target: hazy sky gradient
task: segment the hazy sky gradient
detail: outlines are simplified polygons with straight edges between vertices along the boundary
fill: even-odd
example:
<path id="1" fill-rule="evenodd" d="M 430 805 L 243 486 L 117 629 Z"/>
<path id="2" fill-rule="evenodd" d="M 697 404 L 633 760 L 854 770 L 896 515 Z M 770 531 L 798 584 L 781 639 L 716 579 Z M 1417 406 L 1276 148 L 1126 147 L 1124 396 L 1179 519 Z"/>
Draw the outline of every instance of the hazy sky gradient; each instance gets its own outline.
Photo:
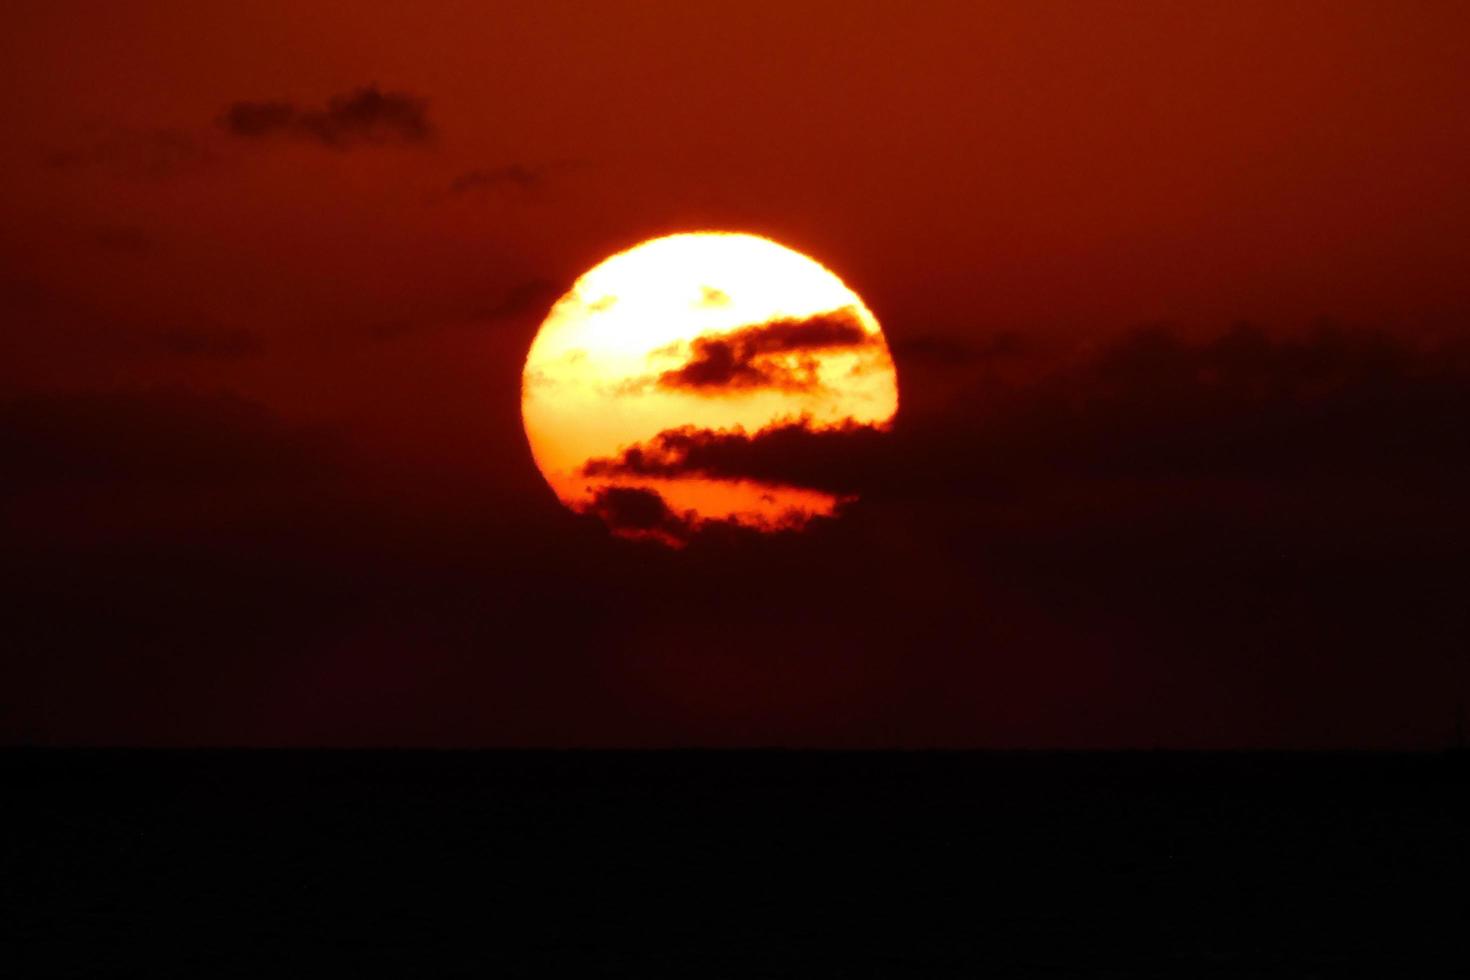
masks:
<path id="1" fill-rule="evenodd" d="M 17 652 L 0 661 L 0 737 L 46 741 L 656 744 L 1439 744 L 1463 689 L 1466 618 L 1452 587 L 1466 550 L 1470 197 L 1470 8 L 1454 3 L 383 3 L 9 2 L 0 47 L 8 133 L 0 143 L 0 449 L 10 461 L 1 503 Z M 803 541 L 714 544 L 677 559 L 614 542 L 562 511 L 532 466 L 518 418 L 522 358 L 548 304 L 586 268 L 645 237 L 700 227 L 755 231 L 812 255 L 854 287 L 881 321 L 898 363 L 903 405 L 891 455 L 858 461 L 867 510 Z"/>

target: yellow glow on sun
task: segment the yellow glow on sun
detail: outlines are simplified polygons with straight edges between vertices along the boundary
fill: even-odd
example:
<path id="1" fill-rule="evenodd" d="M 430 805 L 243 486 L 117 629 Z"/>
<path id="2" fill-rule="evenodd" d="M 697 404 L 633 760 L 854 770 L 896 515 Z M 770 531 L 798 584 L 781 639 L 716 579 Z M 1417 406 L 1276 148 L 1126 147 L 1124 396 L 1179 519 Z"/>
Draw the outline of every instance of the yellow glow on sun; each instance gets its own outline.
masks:
<path id="1" fill-rule="evenodd" d="M 691 525 L 716 518 L 765 529 L 798 527 L 813 516 L 831 514 L 841 499 L 837 494 L 776 483 L 691 472 L 602 472 L 589 476 L 590 461 L 614 459 L 630 448 L 652 445 L 662 433 L 680 429 L 751 436 L 776 424 L 797 423 L 816 433 L 848 425 L 886 427 L 897 409 L 896 375 L 877 320 L 853 291 L 816 261 L 765 238 L 746 234 L 702 232 L 656 238 L 613 256 L 583 275 L 551 309 L 528 353 L 523 380 L 523 420 L 536 464 L 561 500 L 574 510 L 588 512 L 608 486 L 655 491 L 675 514 Z M 637 525 L 613 529 L 639 536 Z"/>

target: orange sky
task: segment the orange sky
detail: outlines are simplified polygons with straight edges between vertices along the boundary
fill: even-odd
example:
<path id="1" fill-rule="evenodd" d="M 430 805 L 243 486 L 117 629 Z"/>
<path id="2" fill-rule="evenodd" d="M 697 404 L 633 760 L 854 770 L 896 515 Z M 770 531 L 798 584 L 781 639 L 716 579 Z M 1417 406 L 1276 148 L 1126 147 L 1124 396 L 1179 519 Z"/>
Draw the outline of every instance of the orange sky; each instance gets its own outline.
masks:
<path id="1" fill-rule="evenodd" d="M 1149 321 L 1214 332 L 1241 318 L 1289 329 L 1322 316 L 1395 328 L 1441 328 L 1470 307 L 1463 253 L 1470 229 L 1470 129 L 1460 121 L 1470 90 L 1463 7 L 1450 4 L 934 4 L 915 14 L 889 3 L 632 4 L 326 3 L 17 3 L 0 46 L 9 85 L 10 136 L 0 144 L 0 219 L 7 305 L 20 317 L 99 323 L 109 336 L 163 326 L 250 337 L 262 357 L 118 360 L 105 343 L 25 337 L 0 382 L 80 384 L 152 378 L 227 385 L 289 413 L 359 418 L 395 389 L 412 401 L 423 389 L 404 364 L 513 360 L 524 338 L 459 330 L 531 283 L 553 294 L 609 253 L 658 232 L 715 226 L 759 232 L 816 256 L 859 290 L 893 339 L 1020 330 L 1081 341 Z M 427 145 L 336 150 L 289 140 L 259 145 L 227 135 L 216 121 L 233 102 L 280 99 L 311 107 L 372 82 L 425 99 L 436 137 Z M 451 193 L 456 178 L 510 167 L 536 176 Z M 515 383 L 509 366 L 493 382 Z"/>
<path id="2" fill-rule="evenodd" d="M 625 567 L 576 536 L 532 464 L 520 418 L 520 374 L 538 322 L 578 276 L 615 252 L 658 234 L 712 227 L 762 234 L 820 260 L 858 294 L 882 326 L 903 390 L 892 467 L 842 470 L 874 508 L 827 564 L 787 554 L 778 563 L 823 584 L 832 565 L 853 569 L 854 646 L 928 622 L 936 651 L 967 629 L 1057 658 L 1036 661 L 1034 694 L 1064 720 L 1103 693 L 1123 719 L 1173 662 L 1087 660 L 1075 651 L 1150 649 L 1137 632 L 1159 617 L 1156 589 L 1179 588 L 1155 649 L 1186 649 L 1202 635 L 1233 651 L 1269 648 L 1223 632 L 1219 621 L 1320 626 L 1318 651 L 1355 638 L 1397 652 L 1403 628 L 1448 637 L 1460 603 L 1422 609 L 1456 543 L 1446 466 L 1463 457 L 1461 362 L 1415 348 L 1420 334 L 1464 344 L 1470 233 L 1470 5 L 1446 2 L 741 2 L 264 2 L 7 0 L 0 49 L 7 129 L 0 146 L 0 411 L 0 449 L 35 466 L 0 516 L 59 577 L 36 576 L 37 637 L 59 623 L 113 622 L 66 603 L 130 583 L 151 599 L 192 595 L 200 634 L 292 604 L 304 581 L 385 583 L 383 594 L 509 595 L 497 623 L 567 593 L 591 609 Z M 1227 716 L 1260 679 L 1259 717 L 1310 728 L 1294 696 L 1323 663 L 1279 660 L 1193 669 L 1173 723 L 1183 732 L 1214 708 Z M 868 676 L 878 705 L 900 676 L 915 689 L 911 719 L 999 717 L 923 698 L 1011 689 L 971 661 L 937 661 L 927 676 L 879 659 Z M 408 635 L 438 607 L 396 608 L 366 585 L 346 608 L 387 608 L 388 625 L 347 634 L 305 612 L 270 639 Z M 887 589 L 926 611 L 868 629 L 868 571 L 846 549 L 880 556 Z M 152 556 L 166 541 L 216 562 L 226 583 L 164 563 L 138 574 L 124 544 Z M 1296 620 L 1261 596 L 1300 596 L 1281 563 L 1288 552 L 1322 588 Z M 1384 331 L 1391 343 L 1306 333 L 1319 318 Z M 1396 717 L 1342 702 L 1343 732 L 1363 718 L 1427 718 L 1409 691 Z M 257 607 L 229 608 L 236 567 L 256 568 Z M 689 588 L 691 609 L 719 592 L 680 570 L 647 589 Z M 653 649 L 665 626 L 652 616 L 609 632 Z M 431 589 L 425 579 L 473 563 L 459 551 L 487 540 L 485 566 Z M 1365 653 L 1352 697 L 1378 696 L 1381 673 Z M 501 662 L 508 715 L 533 702 Z M 466 614 L 445 649 L 492 630 Z M 827 636 L 826 607 L 789 629 Z M 83 586 L 66 577 L 97 564 L 106 574 Z M 782 450 L 771 471 L 817 458 Z M 584 586 L 562 586 L 568 567 L 589 568 Z M 1335 616 L 1385 610 L 1368 628 Z M 1105 562 L 1121 552 L 1137 559 L 1130 574 Z M 1414 478 L 1383 479 L 1386 456 Z M 268 716 L 240 700 L 238 719 Z"/>
<path id="3" fill-rule="evenodd" d="M 84 278 L 100 304 L 241 317 L 242 300 L 289 331 L 301 320 L 450 317 L 453 306 L 537 275 L 562 282 L 617 248 L 657 231 L 716 224 L 759 231 L 820 256 L 908 329 L 1131 323 L 1156 318 L 1297 320 L 1321 315 L 1417 322 L 1466 308 L 1461 252 L 1470 215 L 1470 139 L 1458 118 L 1470 94 L 1462 6 L 1451 4 L 932 4 L 919 16 L 888 3 L 597 4 L 365 3 L 55 3 L 18 0 L 0 49 L 10 84 L 1 194 L 10 272 L 69 286 Z M 284 98 L 311 104 L 372 81 L 426 97 L 440 137 L 431 149 L 346 153 L 231 147 L 211 123 L 234 100 Z M 39 165 L 46 153 L 83 147 L 114 130 L 195 133 L 220 159 L 189 176 L 127 179 L 100 165 L 61 172 Z M 534 193 L 499 190 L 434 201 L 460 173 L 512 164 L 550 171 Z M 141 227 L 171 258 L 144 262 L 94 254 L 97 228 Z"/>

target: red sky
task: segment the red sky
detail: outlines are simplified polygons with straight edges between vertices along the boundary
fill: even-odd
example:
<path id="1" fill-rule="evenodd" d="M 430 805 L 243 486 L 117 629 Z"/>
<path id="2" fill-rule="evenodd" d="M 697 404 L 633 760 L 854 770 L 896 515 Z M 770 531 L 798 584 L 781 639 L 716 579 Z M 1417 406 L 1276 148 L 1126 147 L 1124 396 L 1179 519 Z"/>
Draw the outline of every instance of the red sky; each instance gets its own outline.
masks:
<path id="1" fill-rule="evenodd" d="M 1463 488 L 1464 339 L 1470 292 L 1463 253 L 1470 238 L 1470 13 L 1453 3 L 478 3 L 10 2 L 0 52 L 10 132 L 0 144 L 0 390 L 16 472 L 4 509 L 32 606 L 85 629 L 58 647 L 30 623 L 11 667 L 8 737 L 110 741 L 857 742 L 1289 744 L 1432 743 L 1442 731 L 1445 651 L 1463 647 L 1463 617 L 1432 596 L 1467 530 L 1449 502 Z M 814 256 L 852 284 L 884 324 L 899 364 L 909 434 L 898 459 L 959 523 L 929 526 L 935 505 L 880 487 L 867 550 L 900 547 L 924 583 L 879 629 L 884 651 L 827 650 L 805 666 L 678 660 L 687 641 L 636 586 L 602 612 L 637 656 L 598 660 L 585 633 L 563 640 L 585 684 L 567 707 L 552 680 L 517 660 L 561 593 L 585 604 L 593 572 L 561 582 L 558 561 L 607 571 L 642 562 L 569 528 L 530 464 L 516 414 L 521 358 L 553 296 L 602 257 L 655 233 L 708 227 L 760 232 Z M 1088 441 L 1076 418 L 1121 427 L 1095 448 L 1108 477 L 1028 472 L 1022 504 L 985 511 L 952 460 L 1012 452 L 1015 467 Z M 280 582 L 364 569 L 349 602 L 381 611 L 360 619 Z M 1156 418 L 1185 419 L 1211 461 L 1247 459 L 1239 473 L 1186 460 L 1150 429 Z M 371 86 L 410 115 L 368 119 L 332 110 Z M 259 133 L 229 127 L 232 108 L 268 105 L 289 121 Z M 320 718 L 293 714 L 346 673 L 355 692 Z M 1238 321 L 1262 327 L 1255 355 L 1208 345 Z M 1217 633 L 1224 615 L 1232 638 L 1187 669 L 1169 654 Z M 781 618 L 786 642 L 823 647 L 830 623 Z M 1383 695 L 1386 645 L 1426 652 Z M 1350 636 L 1367 637 L 1345 677 L 1314 683 Z M 1327 611 L 1394 596 L 1368 624 L 1337 623 Z M 180 626 L 167 598 L 194 581 L 197 615 Z M 274 623 L 257 644 L 221 625 L 235 615 Z M 1217 388 L 1181 388 L 1150 372 L 1189 369 Z M 1148 324 L 1166 327 L 1165 352 L 1125 339 Z M 239 646 L 297 651 L 254 669 Z M 1110 588 L 1175 579 L 1184 597 Z M 747 682 L 761 693 L 711 709 L 707 700 Z M 515 601 L 465 598 L 514 580 Z M 1098 409 L 1054 421 L 1078 391 Z M 924 642 L 923 667 L 905 668 L 897 651 Z M 423 590 L 455 594 L 442 622 Z M 223 642 L 219 669 L 188 658 Z M 1349 331 L 1335 341 L 1310 332 L 1325 319 Z M 127 709 L 105 689 L 132 680 Z M 948 624 L 915 638 L 912 617 Z M 131 612 L 110 604 L 120 574 Z M 976 666 L 974 647 L 1011 652 Z M 152 674 L 125 666 L 148 649 Z M 1023 350 L 1015 365 L 985 352 Z"/>

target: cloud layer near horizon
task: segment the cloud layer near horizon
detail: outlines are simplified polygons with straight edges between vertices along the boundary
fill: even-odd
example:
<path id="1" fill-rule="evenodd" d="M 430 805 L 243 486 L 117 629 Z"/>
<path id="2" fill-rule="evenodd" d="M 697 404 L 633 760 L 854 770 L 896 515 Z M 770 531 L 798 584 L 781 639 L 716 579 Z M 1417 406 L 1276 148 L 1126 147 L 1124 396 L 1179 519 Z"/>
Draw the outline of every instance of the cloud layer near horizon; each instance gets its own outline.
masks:
<path id="1" fill-rule="evenodd" d="M 1425 349 L 1372 332 L 1340 330 L 1286 338 L 1243 327 L 1208 342 L 1157 330 L 1134 333 L 1081 358 L 1028 350 L 936 363 L 897 345 L 906 385 L 953 394 L 909 407 L 884 440 L 858 429 L 816 434 L 796 424 L 745 435 L 677 431 L 605 465 L 643 471 L 686 470 L 854 490 L 863 496 L 836 521 L 815 520 L 805 534 L 764 535 L 714 521 L 693 534 L 654 492 L 607 489 L 585 519 L 561 511 L 513 451 L 443 482 L 361 454 L 370 441 L 329 436 L 237 399 L 126 390 L 13 398 L 0 407 L 0 445 L 24 473 L 4 489 L 16 609 L 4 677 L 6 736 L 170 741 L 316 738 L 352 742 L 369 716 L 377 736 L 405 741 L 740 742 L 739 712 L 762 711 L 766 737 L 857 745 L 880 729 L 898 743 L 1327 744 L 1364 739 L 1363 706 L 1374 703 L 1372 739 L 1418 745 L 1438 730 L 1436 706 L 1467 625 L 1456 572 L 1470 535 L 1461 501 L 1469 494 L 1470 358 L 1462 345 Z M 731 701 L 696 679 L 715 648 L 761 681 Z M 842 665 L 854 686 L 833 703 L 784 665 L 793 656 L 819 672 Z M 684 551 L 605 537 L 606 519 L 690 540 Z M 375 715 L 366 705 L 407 684 L 421 709 Z M 310 694 L 314 671 L 355 678 L 352 698 Z M 554 721 L 528 722 L 515 706 L 525 698 L 559 706 Z M 501 424 L 512 447 L 519 422 L 509 404 Z M 462 458 L 485 437 L 466 430 Z M 85 698 L 70 683 L 89 676 Z"/>

